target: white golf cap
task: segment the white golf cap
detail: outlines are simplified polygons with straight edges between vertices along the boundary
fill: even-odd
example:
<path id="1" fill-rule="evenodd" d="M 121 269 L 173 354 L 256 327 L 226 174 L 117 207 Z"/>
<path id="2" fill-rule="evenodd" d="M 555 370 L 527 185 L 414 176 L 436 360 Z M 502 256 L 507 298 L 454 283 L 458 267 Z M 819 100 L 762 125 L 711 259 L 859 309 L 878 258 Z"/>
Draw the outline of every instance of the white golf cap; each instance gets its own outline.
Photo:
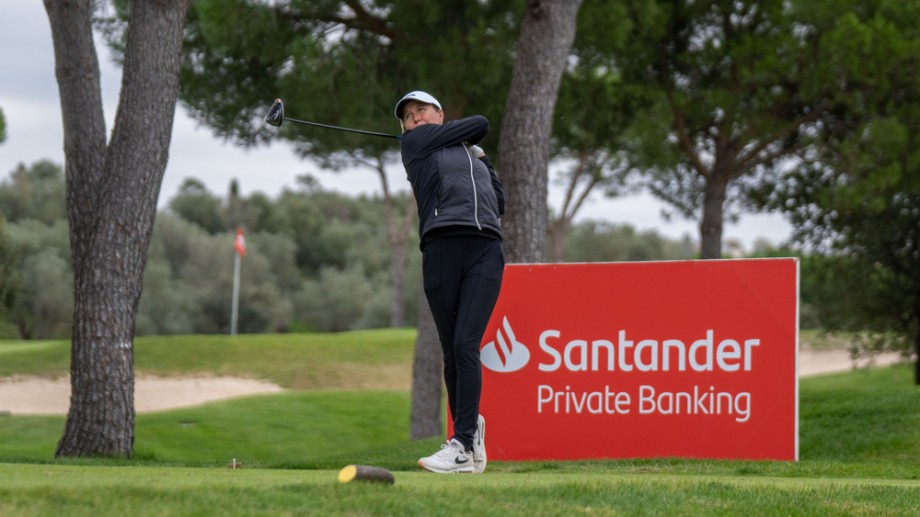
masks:
<path id="1" fill-rule="evenodd" d="M 440 110 L 442 109 L 440 103 L 431 95 L 423 91 L 413 91 L 408 93 L 399 100 L 395 107 L 394 112 L 397 119 L 402 120 L 402 113 L 405 103 L 412 100 L 434 105 Z"/>

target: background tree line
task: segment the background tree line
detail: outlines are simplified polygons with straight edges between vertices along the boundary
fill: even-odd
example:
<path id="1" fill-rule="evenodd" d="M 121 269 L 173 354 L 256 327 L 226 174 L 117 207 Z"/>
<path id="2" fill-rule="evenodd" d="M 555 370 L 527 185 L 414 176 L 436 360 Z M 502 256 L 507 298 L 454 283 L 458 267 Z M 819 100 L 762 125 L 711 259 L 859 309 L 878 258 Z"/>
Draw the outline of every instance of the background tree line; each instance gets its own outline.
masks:
<path id="1" fill-rule="evenodd" d="M 232 182 L 223 196 L 208 190 L 200 181 L 189 178 L 158 214 L 153 233 L 136 322 L 137 335 L 206 333 L 216 334 L 229 332 L 233 265 L 233 233 L 238 226 L 245 229 L 248 250 L 243 260 L 240 299 L 239 332 L 250 333 L 344 330 L 390 326 L 390 273 L 384 202 L 379 196 L 351 197 L 321 189 L 308 177 L 300 177 L 296 189 L 286 189 L 272 199 L 261 192 L 241 197 Z M 58 165 L 46 161 L 18 167 L 0 186 L 0 222 L 0 254 L 9 257 L 8 272 L 0 274 L 0 292 L 6 293 L 3 336 L 27 339 L 64 338 L 70 335 L 73 306 L 73 275 L 69 258 L 63 171 Z M 629 226 L 586 220 L 571 227 L 564 251 L 564 260 L 576 262 L 683 259 L 695 257 L 696 243 L 688 239 L 672 240 L 651 231 L 642 233 Z M 416 231 L 407 236 L 408 276 L 405 314 L 417 315 L 421 273 Z M 404 203 L 408 193 L 395 195 Z M 414 316 L 405 325 L 415 326 Z"/>

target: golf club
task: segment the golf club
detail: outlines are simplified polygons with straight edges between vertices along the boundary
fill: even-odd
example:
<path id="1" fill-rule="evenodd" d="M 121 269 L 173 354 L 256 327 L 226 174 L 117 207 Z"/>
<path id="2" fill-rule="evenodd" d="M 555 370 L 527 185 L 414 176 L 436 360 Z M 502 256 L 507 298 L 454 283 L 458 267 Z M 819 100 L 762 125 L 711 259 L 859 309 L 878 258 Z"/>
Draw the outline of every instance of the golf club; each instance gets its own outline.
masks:
<path id="1" fill-rule="evenodd" d="M 285 116 L 283 103 L 280 98 L 276 98 L 270 108 L 268 113 L 265 118 L 265 122 L 274 126 L 280 127 L 283 121 L 288 121 L 301 124 L 331 129 L 381 137 L 400 139 L 399 135 L 375 132 L 357 129 L 347 128 L 290 118 Z"/>

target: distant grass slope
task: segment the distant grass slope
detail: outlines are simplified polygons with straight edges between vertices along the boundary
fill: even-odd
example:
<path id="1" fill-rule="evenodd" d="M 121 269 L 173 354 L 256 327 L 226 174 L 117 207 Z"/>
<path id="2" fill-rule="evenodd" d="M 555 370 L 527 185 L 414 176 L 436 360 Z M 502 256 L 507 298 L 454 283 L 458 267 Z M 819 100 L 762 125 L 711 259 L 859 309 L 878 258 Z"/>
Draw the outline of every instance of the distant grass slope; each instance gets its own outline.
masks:
<path id="1" fill-rule="evenodd" d="M 298 390 L 333 389 L 408 389 L 411 381 L 411 363 L 416 331 L 410 328 L 331 333 L 223 336 L 210 335 L 140 337 L 135 340 L 135 369 L 137 375 L 181 376 L 194 375 L 232 376 L 267 380 L 286 388 Z M 70 361 L 70 343 L 66 341 L 25 342 L 21 341 L 0 341 L 0 376 L 29 375 L 56 377 L 68 375 Z"/>
<path id="2" fill-rule="evenodd" d="M 270 381 L 289 389 L 407 389 L 411 373 L 411 362 L 416 332 L 414 328 L 380 329 L 335 333 L 269 334 L 228 336 L 218 335 L 156 336 L 135 338 L 135 366 L 137 375 L 183 376 L 188 375 L 212 375 L 246 377 Z M 67 375 L 70 361 L 70 341 L 0 341 L 0 378 L 16 375 L 32 375 L 55 377 Z M 805 330 L 800 333 L 801 348 L 818 349 L 847 346 L 845 339 L 826 336 L 815 330 Z"/>
<path id="3" fill-rule="evenodd" d="M 70 361 L 70 341 L 8 341 L 0 340 L 0 377 L 8 377 L 16 375 L 34 375 L 56 377 L 68 374 Z"/>
<path id="4" fill-rule="evenodd" d="M 143 461 L 192 465 L 216 465 L 236 459 L 250 465 L 310 464 L 319 458 L 366 450 L 387 450 L 406 445 L 409 434 L 409 393 L 415 329 L 385 329 L 322 334 L 142 337 L 135 341 L 136 374 L 166 376 L 212 375 L 254 378 L 271 381 L 292 391 L 276 395 L 241 398 L 183 410 L 138 415 L 136 422 L 135 458 Z M 65 417 L 28 416 L 0 417 L 0 460 L 50 461 L 63 430 Z M 0 378 L 20 375 L 56 377 L 67 375 L 69 366 L 69 342 L 57 341 L 33 342 L 0 341 Z"/>

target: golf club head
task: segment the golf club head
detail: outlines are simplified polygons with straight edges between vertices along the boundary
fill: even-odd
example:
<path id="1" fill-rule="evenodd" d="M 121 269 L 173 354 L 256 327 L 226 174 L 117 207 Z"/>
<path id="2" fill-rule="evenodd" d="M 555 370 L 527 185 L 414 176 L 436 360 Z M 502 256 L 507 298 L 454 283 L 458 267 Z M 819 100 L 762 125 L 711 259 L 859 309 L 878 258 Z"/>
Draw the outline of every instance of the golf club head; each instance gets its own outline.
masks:
<path id="1" fill-rule="evenodd" d="M 266 123 L 277 127 L 281 127 L 284 117 L 284 109 L 282 100 L 280 98 L 276 98 L 269 110 L 265 118 Z"/>

